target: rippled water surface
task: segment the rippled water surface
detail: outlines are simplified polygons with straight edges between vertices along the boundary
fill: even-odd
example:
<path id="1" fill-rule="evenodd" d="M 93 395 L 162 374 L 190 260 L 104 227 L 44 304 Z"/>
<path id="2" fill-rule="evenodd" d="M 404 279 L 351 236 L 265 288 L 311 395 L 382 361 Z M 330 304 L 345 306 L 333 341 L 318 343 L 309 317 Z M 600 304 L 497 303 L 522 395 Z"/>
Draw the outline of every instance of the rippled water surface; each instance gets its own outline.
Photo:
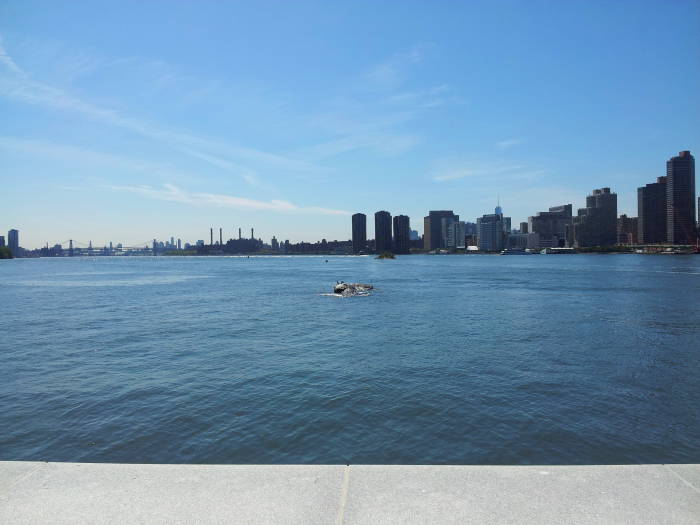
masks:
<path id="1" fill-rule="evenodd" d="M 700 256 L 578 255 L 511 257 L 471 256 L 409 256 L 382 261 L 366 257 L 137 258 L 0 260 L 0 460 L 28 460 L 196 463 L 457 463 L 476 464 L 700 462 Z M 340 298 L 324 295 L 338 279 L 374 283 L 376 291 L 369 297 Z"/>

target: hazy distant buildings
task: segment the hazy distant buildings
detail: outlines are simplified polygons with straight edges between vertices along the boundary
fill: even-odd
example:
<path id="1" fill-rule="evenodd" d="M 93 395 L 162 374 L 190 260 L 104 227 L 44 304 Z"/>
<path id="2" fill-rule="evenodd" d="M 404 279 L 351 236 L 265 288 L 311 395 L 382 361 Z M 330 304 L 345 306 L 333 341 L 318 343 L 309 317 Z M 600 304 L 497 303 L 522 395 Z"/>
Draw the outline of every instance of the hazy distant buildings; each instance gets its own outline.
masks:
<path id="1" fill-rule="evenodd" d="M 573 218 L 573 240 L 576 247 L 612 246 L 616 244 L 617 238 L 617 193 L 612 193 L 608 187 L 600 189 L 595 189 L 586 199 L 586 207 L 578 210 L 578 215 Z"/>
<path id="2" fill-rule="evenodd" d="M 459 222 L 459 216 L 456 215 L 452 217 L 445 217 L 441 218 L 441 231 L 440 248 L 444 249 L 451 248 L 450 237 L 450 232 L 454 223 Z"/>
<path id="3" fill-rule="evenodd" d="M 478 233 L 478 243 L 479 251 L 490 252 L 503 250 L 506 246 L 507 238 L 510 231 L 510 219 L 503 216 L 501 207 L 497 206 L 494 214 L 487 214 L 477 219 Z"/>
<path id="4" fill-rule="evenodd" d="M 393 230 L 394 252 L 400 254 L 407 254 L 410 250 L 410 220 L 408 216 L 404 215 L 398 215 L 393 218 Z"/>
<path id="5" fill-rule="evenodd" d="M 511 233 L 507 238 L 506 246 L 510 249 L 524 250 L 529 249 L 527 250 L 535 251 L 539 249 L 539 237 L 537 233 L 522 233 L 522 231 L 517 233 Z M 524 224 L 527 226 L 527 223 L 521 223 Z"/>
<path id="6" fill-rule="evenodd" d="M 689 151 L 681 151 L 678 156 L 674 157 L 667 161 L 667 242 L 671 244 L 695 244 L 696 240 L 695 225 L 695 167 L 694 158 Z"/>
<path id="7" fill-rule="evenodd" d="M 386 211 L 379 211 L 375 213 L 375 252 L 380 253 L 392 250 L 392 226 L 390 213 Z"/>
<path id="8" fill-rule="evenodd" d="M 14 256 L 19 256 L 19 231 L 15 229 L 8 230 L 8 237 L 7 242 L 10 250 Z"/>
<path id="9" fill-rule="evenodd" d="M 0 247 L 5 247 L 5 237 L 0 235 Z"/>
<path id="10" fill-rule="evenodd" d="M 465 249 L 466 227 L 465 221 L 453 221 L 448 224 L 446 235 L 446 248 L 452 250 L 461 249 Z"/>
<path id="11" fill-rule="evenodd" d="M 646 186 L 638 188 L 638 232 L 637 239 L 639 244 L 658 244 L 665 243 L 667 238 L 667 177 L 657 177 L 657 182 L 648 184 Z"/>
<path id="12" fill-rule="evenodd" d="M 633 245 L 638 244 L 638 217 L 629 217 L 623 213 L 617 220 L 617 244 L 622 245 Z"/>
<path id="13" fill-rule="evenodd" d="M 522 223 L 520 229 L 521 233 L 534 233 L 538 234 L 538 243 L 540 248 L 555 247 L 563 247 L 572 242 L 570 238 L 572 225 L 572 205 L 568 204 L 549 208 L 549 211 L 536 213 L 537 215 L 529 217 L 528 223 Z M 523 225 L 526 227 L 523 232 Z"/>
<path id="14" fill-rule="evenodd" d="M 420 238 L 419 234 L 417 230 L 410 230 L 409 235 L 410 242 L 411 241 L 418 241 Z"/>
<path id="15" fill-rule="evenodd" d="M 366 215 L 361 213 L 357 213 L 352 216 L 352 239 L 353 253 L 357 254 L 366 251 L 367 247 L 366 220 Z"/>
<path id="16" fill-rule="evenodd" d="M 452 210 L 439 210 L 437 211 L 430 211 L 428 216 L 424 217 L 424 249 L 430 251 L 447 247 L 442 243 L 443 237 L 443 224 L 442 219 L 448 219 L 448 221 L 459 221 L 459 216 L 454 214 Z"/>

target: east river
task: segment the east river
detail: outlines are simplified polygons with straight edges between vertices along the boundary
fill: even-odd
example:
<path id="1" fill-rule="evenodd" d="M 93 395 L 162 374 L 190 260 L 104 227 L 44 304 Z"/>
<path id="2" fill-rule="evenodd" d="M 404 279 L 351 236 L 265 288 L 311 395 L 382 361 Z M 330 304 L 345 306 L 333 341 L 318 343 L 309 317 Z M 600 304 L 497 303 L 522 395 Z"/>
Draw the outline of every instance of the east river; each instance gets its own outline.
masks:
<path id="1" fill-rule="evenodd" d="M 414 256 L 385 260 L 363 257 L 130 257 L 0 260 L 0 460 L 177 463 L 364 463 L 551 464 L 700 462 L 700 256 L 644 255 Z M 374 284 L 372 295 L 342 298 L 326 295 L 337 280 Z"/>

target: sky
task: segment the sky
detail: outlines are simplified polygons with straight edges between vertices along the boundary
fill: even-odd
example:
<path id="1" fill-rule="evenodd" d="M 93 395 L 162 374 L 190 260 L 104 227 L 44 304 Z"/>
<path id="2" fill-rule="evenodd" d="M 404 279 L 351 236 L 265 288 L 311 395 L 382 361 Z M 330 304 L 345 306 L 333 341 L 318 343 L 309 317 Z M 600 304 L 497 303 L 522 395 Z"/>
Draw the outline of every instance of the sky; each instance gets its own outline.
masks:
<path id="1" fill-rule="evenodd" d="M 173 236 L 187 242 L 208 238 L 209 227 L 222 227 L 227 238 L 254 227 L 256 237 L 311 241 L 351 238 L 351 213 L 368 213 L 368 237 L 373 237 L 373 212 L 382 210 L 410 216 L 412 228 L 422 233 L 423 218 L 430 209 L 452 209 L 465 221 L 492 212 L 498 201 L 514 225 L 551 206 L 570 203 L 579 209 L 593 188 L 609 187 L 618 194 L 618 211 L 636 217 L 636 188 L 665 173 L 665 161 L 682 150 L 700 151 L 700 1 L 407 1 L 64 1 L 0 0 L 0 235 L 11 228 L 20 229 L 20 244 L 27 249 L 75 240 L 102 246 L 111 241 L 134 246 Z"/>

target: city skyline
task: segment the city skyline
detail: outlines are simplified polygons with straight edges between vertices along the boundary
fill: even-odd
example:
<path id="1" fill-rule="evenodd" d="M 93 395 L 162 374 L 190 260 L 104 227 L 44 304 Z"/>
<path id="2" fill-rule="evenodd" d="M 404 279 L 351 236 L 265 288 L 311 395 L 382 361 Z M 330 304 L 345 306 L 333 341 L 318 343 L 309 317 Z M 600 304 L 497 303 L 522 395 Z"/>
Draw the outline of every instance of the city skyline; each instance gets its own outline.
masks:
<path id="1" fill-rule="evenodd" d="M 372 240 L 375 252 L 410 253 L 412 247 L 428 251 L 465 249 L 471 245 L 486 253 L 505 249 L 529 249 L 575 247 L 608 247 L 618 245 L 656 244 L 691 245 L 700 243 L 700 196 L 695 207 L 695 160 L 690 151 L 684 150 L 666 162 L 666 176 L 658 177 L 656 181 L 637 188 L 637 216 L 631 217 L 624 213 L 618 214 L 618 195 L 608 187 L 594 189 L 574 216 L 572 203 L 552 206 L 531 216 L 517 228 L 512 228 L 512 218 L 504 215 L 499 201 L 493 213 L 476 218 L 476 222 L 462 221 L 453 210 L 432 210 L 423 218 L 424 234 L 418 246 L 411 241 L 419 241 L 419 233 L 410 227 L 410 217 L 403 215 L 392 216 L 390 212 L 383 210 L 374 213 L 375 239 L 368 239 L 366 214 L 357 211 L 351 218 L 350 239 L 334 239 L 329 243 L 346 245 L 342 250 L 355 254 L 366 253 Z M 278 241 L 274 234 L 269 244 L 255 237 L 254 228 L 250 228 L 250 238 L 243 238 L 242 228 L 238 226 L 238 238 L 227 236 L 224 243 L 223 227 L 219 227 L 216 243 L 214 228 L 209 227 L 209 244 L 203 238 L 191 243 L 172 236 L 164 242 L 153 237 L 151 245 L 153 255 L 158 251 L 198 249 L 205 246 L 224 248 L 230 252 L 240 248 L 247 252 L 268 248 L 285 253 L 292 244 L 312 245 L 308 242 L 292 243 L 287 239 Z M 62 245 L 69 243 L 68 254 L 73 255 L 74 244 L 88 245 L 88 252 L 94 251 L 92 242 L 70 240 L 45 244 L 46 255 L 65 253 Z M 8 245 L 12 253 L 20 256 L 19 231 L 13 229 L 8 231 Z M 148 242 L 124 243 L 124 249 L 147 249 Z M 113 254 L 113 241 L 109 241 L 109 251 L 105 243 L 101 254 Z M 316 243 L 328 247 L 328 239 L 324 237 Z M 0 235 L 0 248 L 5 245 L 5 238 Z M 120 241 L 116 248 L 123 248 Z"/>
<path id="2" fill-rule="evenodd" d="M 675 151 L 700 151 L 699 72 L 687 62 L 700 53 L 695 27 L 700 11 L 698 3 L 570 4 L 553 6 L 549 3 L 379 4 L 328 5 L 310 2 L 268 5 L 280 16 L 270 20 L 259 6 L 213 4 L 168 6 L 125 2 L 108 11 L 89 3 L 7 2 L 0 6 L 0 176 L 5 227 L 19 229 L 29 249 L 75 237 L 103 245 L 118 238 L 129 244 L 179 234 L 180 238 L 200 239 L 210 225 L 255 226 L 262 237 L 305 241 L 347 238 L 347 222 L 356 209 L 406 214 L 416 225 L 428 210 L 451 209 L 474 218 L 491 212 L 498 198 L 516 225 L 534 213 L 565 202 L 577 207 L 592 188 L 612 187 L 619 196 L 618 213 L 636 216 L 637 188 L 666 174 L 663 162 Z M 148 223 L 150 235 L 133 234 Z M 128 41 L 118 28 L 131 27 Z M 367 236 L 374 237 L 371 219 Z"/>
<path id="3" fill-rule="evenodd" d="M 192 243 L 173 237 L 163 242 L 154 237 L 151 244 L 151 254 L 176 250 L 194 250 L 201 255 L 221 253 L 249 253 L 270 250 L 274 253 L 304 253 L 315 250 L 358 254 L 392 252 L 405 255 L 415 250 L 435 253 L 439 250 L 497 252 L 504 250 L 531 251 L 554 248 L 605 248 L 622 245 L 698 245 L 700 239 L 700 197 L 695 207 L 695 160 L 690 151 L 684 150 L 666 162 L 667 174 L 656 181 L 637 188 L 637 216 L 631 217 L 623 213 L 618 215 L 618 195 L 608 187 L 594 189 L 574 216 L 572 204 L 556 205 L 530 216 L 516 228 L 512 228 L 512 218 L 505 216 L 499 202 L 492 213 L 476 218 L 476 222 L 460 221 L 460 216 L 452 210 L 431 210 L 424 218 L 424 234 L 421 239 L 417 231 L 411 229 L 409 217 L 382 210 L 374 213 L 375 239 L 367 239 L 367 214 L 356 212 L 351 216 L 350 240 L 338 239 L 296 243 L 272 237 L 269 245 L 255 235 L 255 230 L 251 227 L 249 239 L 242 236 L 242 228 L 238 227 L 238 238 L 227 236 L 224 243 L 223 227 L 219 227 L 216 243 L 214 228 L 209 227 L 209 243 L 202 239 Z M 85 247 L 74 246 L 82 241 L 70 240 L 54 244 L 48 243 L 41 250 L 45 256 L 66 256 L 64 244 L 68 243 L 68 255 L 85 252 Z M 117 243 L 115 252 L 112 240 L 100 250 L 89 240 L 87 254 L 99 252 L 102 256 L 122 252 L 122 243 Z M 21 257 L 18 229 L 8 230 L 8 245 L 11 253 Z M 138 252 L 149 250 L 146 242 L 125 245 L 123 249 Z M 0 235 L 0 248 L 5 245 L 5 238 Z"/>

